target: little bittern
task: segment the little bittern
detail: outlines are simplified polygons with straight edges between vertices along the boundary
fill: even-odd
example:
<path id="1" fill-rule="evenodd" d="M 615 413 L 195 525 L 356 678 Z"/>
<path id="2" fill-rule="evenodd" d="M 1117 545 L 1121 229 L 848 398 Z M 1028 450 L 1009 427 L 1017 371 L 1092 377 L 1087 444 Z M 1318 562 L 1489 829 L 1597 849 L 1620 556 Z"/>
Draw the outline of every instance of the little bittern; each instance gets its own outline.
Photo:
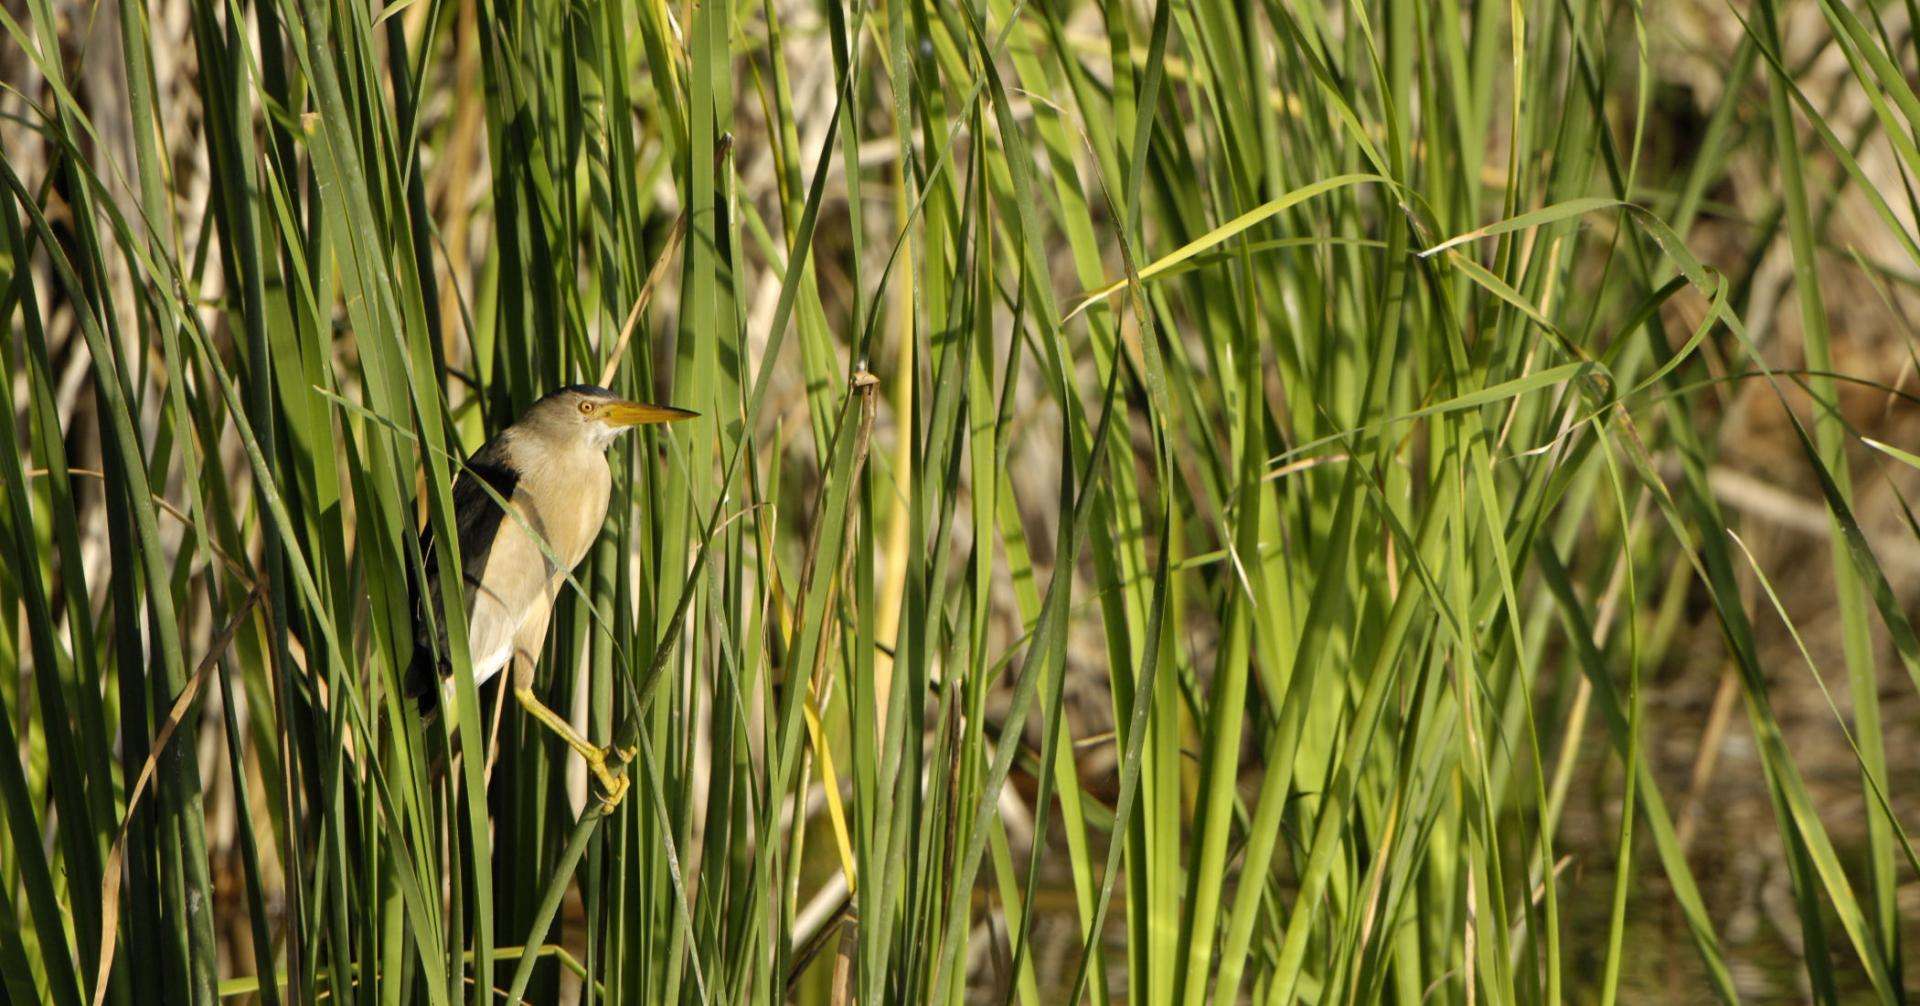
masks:
<path id="1" fill-rule="evenodd" d="M 628 779 L 608 764 L 611 752 L 591 744 L 534 695 L 534 671 L 554 604 L 569 573 L 584 557 L 601 531 L 611 494 L 611 474 L 604 454 L 616 436 L 635 425 L 690 419 L 697 414 L 675 408 L 630 402 L 599 386 L 571 385 L 546 395 L 471 457 L 451 488 L 463 574 L 469 649 L 476 684 L 482 684 L 512 663 L 511 685 L 519 705 L 583 756 L 604 790 L 602 799 L 611 807 L 624 795 Z M 422 532 L 426 590 L 414 592 L 415 649 L 405 684 L 424 712 L 446 697 L 453 670 L 440 613 L 437 553 L 430 526 Z"/>

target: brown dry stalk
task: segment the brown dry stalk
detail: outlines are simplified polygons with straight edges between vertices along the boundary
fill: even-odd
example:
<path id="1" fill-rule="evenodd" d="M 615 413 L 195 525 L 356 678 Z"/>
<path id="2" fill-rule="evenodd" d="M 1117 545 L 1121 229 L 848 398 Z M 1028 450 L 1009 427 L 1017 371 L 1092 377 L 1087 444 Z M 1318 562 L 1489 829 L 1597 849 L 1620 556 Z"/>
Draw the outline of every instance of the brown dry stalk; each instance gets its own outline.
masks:
<path id="1" fill-rule="evenodd" d="M 170 709 L 129 794 L 126 813 L 106 860 L 101 889 L 101 930 L 98 957 L 100 964 L 91 1002 L 95 1006 L 101 1006 L 107 994 L 117 936 L 120 881 L 131 822 L 158 762 L 214 667 L 263 595 L 258 589 L 253 589 L 211 644 L 196 670 Z"/>

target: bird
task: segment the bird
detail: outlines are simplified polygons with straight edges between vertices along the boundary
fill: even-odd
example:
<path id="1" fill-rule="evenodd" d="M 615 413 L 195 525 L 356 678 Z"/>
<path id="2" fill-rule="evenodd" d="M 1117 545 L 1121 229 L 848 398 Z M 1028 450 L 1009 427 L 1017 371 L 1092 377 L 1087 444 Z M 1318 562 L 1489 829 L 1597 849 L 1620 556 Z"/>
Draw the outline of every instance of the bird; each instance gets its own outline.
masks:
<path id="1" fill-rule="evenodd" d="M 604 387 L 575 383 L 548 393 L 470 456 L 452 484 L 454 519 L 462 570 L 469 653 L 476 687 L 512 665 L 510 684 L 519 706 L 581 754 L 600 785 L 602 802 L 609 810 L 618 804 L 628 787 L 622 751 L 594 746 L 534 692 L 535 670 L 553 607 L 566 580 L 598 538 L 608 509 L 613 485 L 606 450 L 624 432 L 636 426 L 694 419 L 699 414 L 678 408 L 625 400 Z M 439 594 L 439 551 L 430 522 L 420 532 L 425 578 L 413 584 L 413 650 L 404 688 L 425 716 L 452 694 L 453 672 Z"/>

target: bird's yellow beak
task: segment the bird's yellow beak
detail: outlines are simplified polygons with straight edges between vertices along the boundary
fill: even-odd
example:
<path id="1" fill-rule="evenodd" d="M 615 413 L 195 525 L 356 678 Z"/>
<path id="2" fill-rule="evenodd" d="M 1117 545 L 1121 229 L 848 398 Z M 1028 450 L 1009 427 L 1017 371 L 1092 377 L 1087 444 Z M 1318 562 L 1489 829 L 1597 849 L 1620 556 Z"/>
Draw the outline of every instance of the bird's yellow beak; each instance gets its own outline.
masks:
<path id="1" fill-rule="evenodd" d="M 609 425 L 619 428 L 641 425 L 673 422 L 697 418 L 698 413 L 673 407 L 620 400 L 609 403 L 605 408 L 604 419 Z"/>

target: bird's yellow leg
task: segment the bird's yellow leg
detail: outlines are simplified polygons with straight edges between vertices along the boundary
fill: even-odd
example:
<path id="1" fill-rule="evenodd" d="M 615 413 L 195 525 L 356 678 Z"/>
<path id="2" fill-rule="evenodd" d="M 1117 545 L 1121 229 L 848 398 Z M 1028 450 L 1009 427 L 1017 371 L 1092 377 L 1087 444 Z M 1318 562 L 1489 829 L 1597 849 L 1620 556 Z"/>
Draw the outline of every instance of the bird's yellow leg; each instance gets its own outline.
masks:
<path id="1" fill-rule="evenodd" d="M 624 772 L 616 773 L 615 768 L 623 768 L 628 756 L 623 751 L 599 748 L 580 735 L 567 720 L 541 702 L 531 688 L 515 688 L 515 696 L 520 705 L 537 720 L 562 738 L 566 743 L 583 757 L 604 790 L 602 802 L 609 812 L 621 801 L 630 783 Z M 608 756 L 610 750 L 618 757 L 618 765 L 610 767 Z"/>

